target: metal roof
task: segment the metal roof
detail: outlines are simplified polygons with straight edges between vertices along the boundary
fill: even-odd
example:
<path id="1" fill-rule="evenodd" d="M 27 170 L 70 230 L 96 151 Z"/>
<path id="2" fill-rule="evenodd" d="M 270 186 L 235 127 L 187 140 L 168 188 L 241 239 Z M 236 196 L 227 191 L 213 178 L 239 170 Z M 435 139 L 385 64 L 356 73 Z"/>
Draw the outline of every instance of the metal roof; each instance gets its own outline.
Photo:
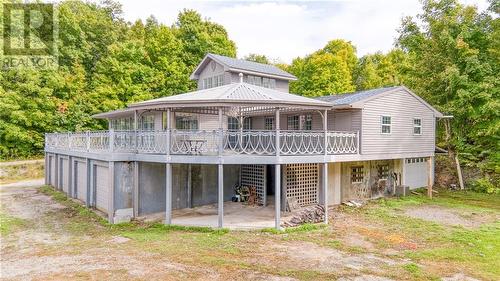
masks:
<path id="1" fill-rule="evenodd" d="M 231 71 L 236 72 L 243 72 L 247 73 L 249 72 L 259 74 L 266 74 L 272 76 L 276 76 L 283 79 L 288 80 L 297 80 L 297 78 L 293 75 L 273 65 L 265 64 L 256 62 L 233 58 L 225 56 L 214 54 L 208 53 L 198 66 L 190 77 L 195 80 L 197 74 L 202 70 L 204 65 L 206 65 L 208 59 L 212 59 L 226 67 Z"/>
<path id="2" fill-rule="evenodd" d="M 242 82 L 240 82 L 207 89 L 199 90 L 187 93 L 160 98 L 132 104 L 128 107 L 134 107 L 155 104 L 180 104 L 178 105 L 193 104 L 203 105 L 212 104 L 239 103 L 249 105 L 259 105 L 263 106 L 273 104 L 303 106 L 301 105 L 324 107 L 332 107 L 330 103 L 309 98 L 284 92 L 268 88 L 257 86 Z"/>
<path id="3" fill-rule="evenodd" d="M 390 91 L 397 89 L 395 88 L 400 88 L 400 86 L 392 86 L 394 87 L 389 87 L 373 89 L 348 93 L 317 97 L 315 99 L 323 101 L 332 103 L 335 105 L 349 105 L 353 103 Z"/>
<path id="4" fill-rule="evenodd" d="M 199 90 L 182 94 L 159 98 L 131 104 L 127 108 L 93 115 L 94 118 L 106 118 L 124 116 L 136 110 L 154 109 L 163 108 L 204 108 L 221 106 L 224 107 L 238 106 L 243 107 L 256 107 L 265 108 L 274 107 L 312 109 L 330 109 L 333 105 L 330 103 L 271 89 L 240 82 L 207 89 Z"/>

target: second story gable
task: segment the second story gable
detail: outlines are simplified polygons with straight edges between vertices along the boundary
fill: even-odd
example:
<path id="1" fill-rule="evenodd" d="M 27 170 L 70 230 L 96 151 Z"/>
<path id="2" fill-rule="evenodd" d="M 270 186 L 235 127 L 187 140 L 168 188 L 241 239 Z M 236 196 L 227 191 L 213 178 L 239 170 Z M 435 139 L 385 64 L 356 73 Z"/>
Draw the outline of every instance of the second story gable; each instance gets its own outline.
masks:
<path id="1" fill-rule="evenodd" d="M 240 82 L 239 73 L 243 74 L 243 81 L 250 84 L 278 90 L 285 92 L 289 92 L 289 81 L 298 80 L 295 76 L 272 65 L 265 64 L 212 54 L 207 54 L 191 75 L 190 78 L 197 81 L 198 90 L 210 88 Z"/>

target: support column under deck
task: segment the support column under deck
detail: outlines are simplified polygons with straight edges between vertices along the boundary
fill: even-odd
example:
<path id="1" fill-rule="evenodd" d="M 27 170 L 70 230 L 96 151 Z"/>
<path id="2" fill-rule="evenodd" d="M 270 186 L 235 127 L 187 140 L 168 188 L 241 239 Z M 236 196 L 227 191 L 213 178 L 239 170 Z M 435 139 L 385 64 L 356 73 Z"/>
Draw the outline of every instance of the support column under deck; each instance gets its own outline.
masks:
<path id="1" fill-rule="evenodd" d="M 323 163 L 322 166 L 322 187 L 324 202 L 324 223 L 327 224 L 328 224 L 328 163 Z"/>
<path id="2" fill-rule="evenodd" d="M 280 223 L 281 219 L 280 214 L 281 216 L 281 165 L 276 163 L 275 168 L 275 228 L 278 230 L 282 229 L 281 228 Z"/>
<path id="3" fill-rule="evenodd" d="M 221 228 L 223 227 L 223 206 L 224 202 L 223 193 L 223 164 L 218 164 L 218 227 Z"/>
<path id="4" fill-rule="evenodd" d="M 166 196 L 165 217 L 165 224 L 169 224 L 168 225 L 172 223 L 172 170 L 171 163 L 166 163 Z"/>

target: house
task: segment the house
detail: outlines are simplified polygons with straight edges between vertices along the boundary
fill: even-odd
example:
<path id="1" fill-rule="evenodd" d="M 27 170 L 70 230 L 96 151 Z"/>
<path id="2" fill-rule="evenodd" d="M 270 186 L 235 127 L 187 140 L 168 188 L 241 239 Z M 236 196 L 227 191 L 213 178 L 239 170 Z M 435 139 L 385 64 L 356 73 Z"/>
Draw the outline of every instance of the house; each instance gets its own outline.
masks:
<path id="1" fill-rule="evenodd" d="M 436 119 L 444 116 L 419 97 L 403 86 L 376 89 L 346 94 L 326 96 L 314 99 L 288 93 L 288 86 L 296 77 L 274 66 L 208 54 L 190 76 L 197 81 L 198 90 L 192 92 L 135 103 L 119 110 L 97 114 L 94 118 L 103 118 L 109 120 L 109 131 L 53 133 L 45 135 L 46 182 L 107 216 L 110 222 L 117 222 L 128 217 L 148 217 L 161 216 L 167 224 L 204 225 L 222 227 L 280 227 L 282 216 L 287 216 L 290 204 L 305 206 L 316 204 L 335 205 L 347 200 L 372 198 L 394 194 L 396 186 L 422 187 L 433 184 Z M 238 202 L 235 189 L 239 186 L 250 187 L 257 206 L 251 206 Z"/>

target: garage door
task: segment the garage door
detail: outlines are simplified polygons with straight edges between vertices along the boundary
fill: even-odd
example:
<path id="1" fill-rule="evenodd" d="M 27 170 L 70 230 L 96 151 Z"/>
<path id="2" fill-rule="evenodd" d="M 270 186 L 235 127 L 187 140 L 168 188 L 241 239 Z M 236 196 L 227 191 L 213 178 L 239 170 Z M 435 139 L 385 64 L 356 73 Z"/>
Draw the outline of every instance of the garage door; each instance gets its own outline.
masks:
<path id="1" fill-rule="evenodd" d="M 95 175 L 96 197 L 96 207 L 97 209 L 107 213 L 108 209 L 109 185 L 109 178 L 108 167 L 99 166 L 95 166 Z"/>
<path id="2" fill-rule="evenodd" d="M 75 162 L 76 167 L 75 170 L 75 178 L 77 197 L 80 201 L 86 202 L 87 196 L 87 171 L 86 163 L 80 162 L 76 161 L 78 162 Z"/>
<path id="3" fill-rule="evenodd" d="M 61 161 L 61 180 L 62 180 L 61 184 L 62 188 L 65 193 L 68 193 L 69 189 L 69 169 L 68 165 L 69 161 L 70 160 L 62 158 Z"/>
<path id="4" fill-rule="evenodd" d="M 405 159 L 404 180 L 406 185 L 413 189 L 414 188 L 418 188 L 427 186 L 429 169 L 428 168 L 428 158 L 423 157 L 421 158 L 409 158 Z"/>
<path id="5" fill-rule="evenodd" d="M 49 156 L 49 184 L 54 187 L 56 187 L 56 166 L 55 159 L 53 156 Z"/>

